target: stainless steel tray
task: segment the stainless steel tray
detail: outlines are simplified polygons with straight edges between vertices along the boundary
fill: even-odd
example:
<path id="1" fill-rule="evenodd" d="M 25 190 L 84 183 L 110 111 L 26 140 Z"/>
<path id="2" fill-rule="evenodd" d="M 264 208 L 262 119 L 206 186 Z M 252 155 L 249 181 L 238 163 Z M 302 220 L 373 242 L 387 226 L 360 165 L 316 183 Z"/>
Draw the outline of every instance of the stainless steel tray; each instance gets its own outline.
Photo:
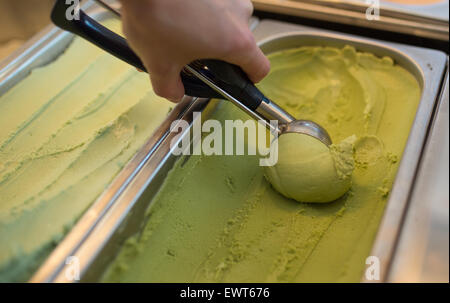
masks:
<path id="1" fill-rule="evenodd" d="M 186 111 L 193 108 L 197 111 L 201 111 L 206 104 L 205 100 L 185 96 L 181 102 L 177 104 L 165 120 L 154 132 L 145 144 L 119 173 L 101 195 L 84 214 L 63 240 L 47 259 L 42 266 L 45 272 L 57 271 L 64 263 L 67 256 L 73 252 L 87 236 L 102 216 L 123 192 L 129 183 L 135 178 L 137 173 L 143 168 L 161 143 L 170 133 L 170 125 L 175 120 L 183 119 L 186 115 Z M 48 26 L 0 64 L 0 96 L 28 75 L 33 69 L 49 63 L 56 59 L 69 45 L 75 36 L 60 30 L 53 26 Z M 115 16 L 102 8 L 95 6 L 92 2 L 88 2 L 83 8 L 86 12 L 98 22 Z M 252 17 L 249 22 L 249 27 L 253 30 L 259 22 L 258 18 Z M 39 270 L 36 274 L 34 280 L 40 280 L 43 271 Z M 113 5 L 116 1 L 110 1 Z"/>
<path id="2" fill-rule="evenodd" d="M 438 24 L 442 24 L 448 22 L 448 0 L 444 0 L 436 3 L 418 5 L 397 3 L 392 1 L 380 0 L 379 5 L 381 15 L 392 17 L 398 19 L 402 19 L 418 21 L 423 21 L 427 20 Z M 288 0 L 291 1 L 300 2 L 323 5 L 325 6 L 346 9 L 344 10 L 356 11 L 365 13 L 369 5 L 365 0 Z M 445 8 L 447 12 L 442 11 Z"/>
<path id="3" fill-rule="evenodd" d="M 75 228 L 76 232 L 68 234 L 64 240 L 65 243 L 69 243 L 76 245 L 84 238 L 91 228 L 122 191 L 133 177 L 142 167 L 149 157 L 167 134 L 172 120 L 177 119 L 183 115 L 183 113 L 195 99 L 190 97 L 186 97 L 177 105 L 176 105 L 167 118 L 155 131 L 145 144 L 119 173 L 104 192 L 86 212 L 77 223 Z M 50 25 L 26 43 L 23 46 L 0 63 L 0 96 L 6 92 L 16 84 L 26 77 L 34 69 L 45 65 L 55 60 L 59 55 L 63 53 L 73 40 L 74 36 L 55 27 Z M 95 19 L 99 21 L 114 17 L 111 13 L 92 4 L 92 2 L 88 2 L 82 7 L 86 12 Z M 58 255 L 68 253 L 75 248 L 68 245 L 64 245 L 62 250 L 58 249 L 53 253 L 53 257 L 46 263 L 48 267 L 56 260 Z"/>
<path id="4" fill-rule="evenodd" d="M 409 136 L 389 199 L 372 250 L 371 255 L 379 257 L 381 264 L 381 280 L 384 281 L 388 277 L 391 266 L 392 257 L 395 249 L 401 226 L 410 198 L 411 192 L 414 187 L 417 169 L 422 156 L 423 147 L 428 133 L 428 129 L 440 92 L 448 58 L 445 53 L 438 51 L 399 44 L 370 39 L 363 39 L 350 35 L 340 36 L 349 39 L 348 43 L 355 46 L 359 50 L 371 52 L 379 56 L 390 56 L 399 64 L 411 72 L 418 80 L 422 88 L 422 97 Z M 265 39 L 269 35 L 274 37 L 288 35 L 293 32 L 300 30 L 309 36 L 315 31 L 311 28 L 277 21 L 262 20 L 254 33 L 257 40 Z M 327 38 L 320 42 L 329 45 L 338 45 L 340 43 Z M 268 51 L 275 42 L 273 40 L 262 49 Z M 308 37 L 308 40 L 313 41 L 318 40 L 313 37 Z M 337 34 L 329 31 L 331 38 Z M 285 42 L 288 48 L 290 42 Z"/>
<path id="5" fill-rule="evenodd" d="M 268 12 L 333 22 L 356 26 L 364 27 L 427 38 L 445 41 L 449 41 L 449 25 L 448 21 L 440 20 L 394 10 L 383 9 L 381 14 L 379 20 L 367 20 L 366 15 L 367 4 L 361 3 L 351 3 L 347 2 L 302 0 L 295 1 L 287 0 L 252 0 L 255 9 Z"/>
<path id="6" fill-rule="evenodd" d="M 445 54 L 437 51 L 390 43 L 386 43 L 344 35 L 331 34 L 315 30 L 307 32 L 304 27 L 267 20 L 259 22 L 254 32 L 255 36 L 266 53 L 302 45 L 333 45 L 337 46 L 352 45 L 363 51 L 369 51 L 379 56 L 389 56 L 412 73 L 418 80 L 422 88 L 422 98 L 410 134 L 384 216 L 372 253 L 381 258 L 383 279 L 388 267 L 411 189 L 430 121 L 439 91 L 447 58 Z M 97 281 L 120 248 L 125 239 L 139 231 L 143 224 L 144 210 L 148 208 L 170 169 L 178 158 L 171 153 L 170 142 L 174 135 L 169 133 L 144 164 L 140 170 L 111 206 L 75 250 L 69 251 L 63 248 L 71 243 L 64 241 L 58 249 L 59 254 L 55 255 L 58 264 L 52 264 L 51 260 L 41 268 L 31 281 L 36 282 L 72 282 L 66 276 L 67 270 L 71 270 L 71 265 L 64 265 L 65 258 L 75 256 L 79 262 L 81 281 Z M 202 110 L 203 119 L 207 119 L 211 112 L 215 110 L 216 102 L 198 99 L 194 101 L 184 113 L 182 119 L 192 124 L 192 112 Z M 77 233 L 77 226 L 71 233 Z"/>
<path id="7" fill-rule="evenodd" d="M 436 112 L 420 166 L 405 218 L 393 258 L 391 271 L 386 279 L 390 282 L 427 282 L 449 283 L 449 132 L 449 73 L 447 69 L 444 86 Z"/>

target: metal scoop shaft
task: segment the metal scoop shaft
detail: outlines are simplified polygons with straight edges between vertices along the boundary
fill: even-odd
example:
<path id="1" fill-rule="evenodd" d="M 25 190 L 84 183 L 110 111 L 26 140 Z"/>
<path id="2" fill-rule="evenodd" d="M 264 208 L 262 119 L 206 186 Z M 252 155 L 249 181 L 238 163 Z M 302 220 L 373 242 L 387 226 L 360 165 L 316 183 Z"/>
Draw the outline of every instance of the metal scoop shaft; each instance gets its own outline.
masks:
<path id="1" fill-rule="evenodd" d="M 202 61 L 198 60 L 190 64 L 185 67 L 186 71 L 192 74 L 225 98 L 230 101 L 258 121 L 263 121 L 268 129 L 280 135 L 287 133 L 299 133 L 311 136 L 319 140 L 327 146 L 331 145 L 332 141 L 327 131 L 315 122 L 307 120 L 297 120 L 274 102 L 263 95 L 253 84 L 239 67 L 221 61 L 213 60 L 206 60 L 210 62 L 214 61 L 214 68 L 223 68 L 219 73 L 221 77 L 217 79 L 217 73 L 216 75 L 209 65 L 204 65 Z M 229 85 L 231 82 L 234 87 L 235 94 L 231 93 L 224 88 L 224 82 Z M 276 128 L 269 122 L 273 120 L 279 121 Z M 235 88 L 241 88 L 240 91 Z"/>

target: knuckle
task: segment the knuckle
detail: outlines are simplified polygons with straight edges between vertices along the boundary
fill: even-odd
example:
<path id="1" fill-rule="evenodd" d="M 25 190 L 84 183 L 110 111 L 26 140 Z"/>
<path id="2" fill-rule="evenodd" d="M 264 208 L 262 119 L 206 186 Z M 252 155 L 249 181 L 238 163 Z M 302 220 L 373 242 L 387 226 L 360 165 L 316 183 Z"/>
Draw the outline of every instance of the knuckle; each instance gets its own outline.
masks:
<path id="1" fill-rule="evenodd" d="M 247 16 L 251 16 L 253 14 L 254 8 L 253 3 L 250 1 L 245 1 L 245 6 L 244 8 L 247 15 Z"/>
<path id="2" fill-rule="evenodd" d="M 156 54 L 147 52 L 147 56 L 144 56 L 144 61 L 148 64 L 146 64 L 151 76 L 152 76 L 152 79 L 159 79 L 163 78 L 171 71 L 172 67 L 165 58 L 160 58 L 162 57 Z"/>
<path id="3" fill-rule="evenodd" d="M 236 39 L 235 44 L 235 48 L 240 51 L 243 51 L 251 49 L 253 46 L 254 41 L 252 35 L 249 33 L 245 32 L 238 35 L 238 39 Z"/>
<path id="4" fill-rule="evenodd" d="M 167 98 L 171 97 L 171 92 L 168 86 L 167 86 L 163 84 L 155 84 L 157 85 L 153 85 L 153 89 L 156 95 L 161 96 L 159 97 Z"/>
<path id="5" fill-rule="evenodd" d="M 244 31 L 230 38 L 227 49 L 227 56 L 229 57 L 233 57 L 249 51 L 253 48 L 255 43 L 252 34 Z"/>

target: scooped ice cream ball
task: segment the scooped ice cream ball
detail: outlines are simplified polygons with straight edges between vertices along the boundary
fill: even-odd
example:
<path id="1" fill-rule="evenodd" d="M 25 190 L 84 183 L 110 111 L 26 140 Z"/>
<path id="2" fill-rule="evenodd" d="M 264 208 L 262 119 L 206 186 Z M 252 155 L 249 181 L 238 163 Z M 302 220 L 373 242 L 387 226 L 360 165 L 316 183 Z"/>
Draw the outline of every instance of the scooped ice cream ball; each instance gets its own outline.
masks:
<path id="1" fill-rule="evenodd" d="M 269 166 L 265 167 L 265 177 L 280 194 L 300 202 L 313 202 L 320 203 L 333 201 L 341 197 L 350 189 L 352 182 L 352 175 L 354 168 L 353 149 L 353 145 L 356 139 L 355 136 L 350 137 L 338 144 L 334 144 L 328 147 L 317 139 L 307 135 L 295 133 L 282 134 L 277 140 L 278 146 L 278 162 L 273 166 Z M 275 142 L 273 142 L 271 148 L 275 148 Z"/>

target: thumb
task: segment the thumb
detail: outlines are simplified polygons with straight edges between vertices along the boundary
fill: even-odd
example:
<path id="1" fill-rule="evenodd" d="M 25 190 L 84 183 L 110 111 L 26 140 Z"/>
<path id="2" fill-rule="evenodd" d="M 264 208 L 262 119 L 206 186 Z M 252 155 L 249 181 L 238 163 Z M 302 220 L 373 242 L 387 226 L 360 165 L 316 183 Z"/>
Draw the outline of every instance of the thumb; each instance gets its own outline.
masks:
<path id="1" fill-rule="evenodd" d="M 154 92 L 159 96 L 167 99 L 171 101 L 176 103 L 180 101 L 183 97 L 185 92 L 183 83 L 182 83 L 180 75 L 180 70 L 174 67 L 171 67 L 164 72 L 158 71 L 149 71 L 152 84 Z"/>

